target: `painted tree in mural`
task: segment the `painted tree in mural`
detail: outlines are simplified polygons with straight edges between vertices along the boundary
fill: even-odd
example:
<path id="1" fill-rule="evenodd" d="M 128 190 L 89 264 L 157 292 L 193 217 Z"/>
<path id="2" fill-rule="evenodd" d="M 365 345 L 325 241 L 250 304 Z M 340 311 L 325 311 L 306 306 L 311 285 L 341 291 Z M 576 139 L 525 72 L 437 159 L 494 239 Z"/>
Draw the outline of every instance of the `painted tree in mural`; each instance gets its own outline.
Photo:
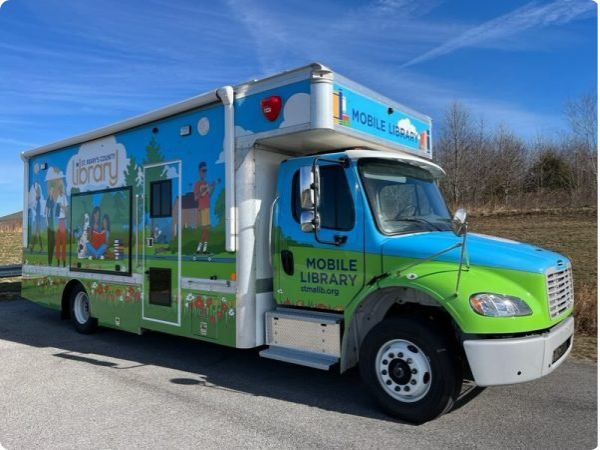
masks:
<path id="1" fill-rule="evenodd" d="M 136 184 L 136 178 L 138 174 L 137 171 L 137 167 L 135 157 L 131 156 L 129 159 L 129 163 L 126 169 L 125 174 L 125 182 L 127 186 L 132 186 L 135 190 Z"/>
<path id="2" fill-rule="evenodd" d="M 225 238 L 224 240 L 225 232 L 225 189 L 222 189 L 219 194 L 215 202 L 214 212 L 217 217 L 217 223 L 212 227 L 211 234 L 211 241 L 212 245 L 221 251 L 225 251 Z"/>
<path id="3" fill-rule="evenodd" d="M 114 193 L 114 213 L 113 220 L 115 224 L 122 228 L 128 226 L 129 222 L 129 204 L 128 200 L 129 194 L 125 191 L 119 191 Z"/>
<path id="4" fill-rule="evenodd" d="M 162 162 L 164 161 L 164 157 L 161 152 L 160 147 L 154 136 L 153 136 L 150 141 L 146 149 L 146 156 L 144 161 L 144 165 L 149 165 Z M 162 168 L 153 168 L 146 171 L 146 176 L 156 180 L 161 175 Z"/>

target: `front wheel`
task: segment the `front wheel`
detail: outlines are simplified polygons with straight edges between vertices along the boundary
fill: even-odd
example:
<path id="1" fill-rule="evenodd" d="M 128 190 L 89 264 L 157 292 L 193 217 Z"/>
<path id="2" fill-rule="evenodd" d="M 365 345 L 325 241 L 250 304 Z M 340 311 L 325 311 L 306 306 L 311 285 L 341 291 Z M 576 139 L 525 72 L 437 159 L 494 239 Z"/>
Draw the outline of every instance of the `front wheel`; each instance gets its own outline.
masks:
<path id="1" fill-rule="evenodd" d="M 70 313 L 72 322 L 76 330 L 80 333 L 85 334 L 89 334 L 95 331 L 97 327 L 97 320 L 91 316 L 91 304 L 88 296 L 85 290 L 82 286 L 77 286 L 71 291 L 70 306 Z"/>
<path id="2" fill-rule="evenodd" d="M 418 317 L 396 317 L 384 321 L 373 328 L 364 339 L 360 352 L 360 369 L 361 375 L 368 388 L 385 411 L 392 415 L 408 422 L 421 423 L 431 420 L 451 409 L 459 393 L 462 381 L 460 374 L 458 361 L 448 338 L 433 330 L 433 324 Z"/>

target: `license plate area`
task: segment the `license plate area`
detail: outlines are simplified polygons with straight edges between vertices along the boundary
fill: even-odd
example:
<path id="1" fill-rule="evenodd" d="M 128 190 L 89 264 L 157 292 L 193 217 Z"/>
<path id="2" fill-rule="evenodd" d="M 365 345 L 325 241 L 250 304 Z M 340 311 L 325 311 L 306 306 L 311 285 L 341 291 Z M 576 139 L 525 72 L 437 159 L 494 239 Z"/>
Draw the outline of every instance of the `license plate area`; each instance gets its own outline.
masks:
<path id="1" fill-rule="evenodd" d="M 556 348 L 553 352 L 552 364 L 553 364 L 565 354 L 569 347 L 571 342 L 572 337 L 569 337 L 566 341 Z"/>

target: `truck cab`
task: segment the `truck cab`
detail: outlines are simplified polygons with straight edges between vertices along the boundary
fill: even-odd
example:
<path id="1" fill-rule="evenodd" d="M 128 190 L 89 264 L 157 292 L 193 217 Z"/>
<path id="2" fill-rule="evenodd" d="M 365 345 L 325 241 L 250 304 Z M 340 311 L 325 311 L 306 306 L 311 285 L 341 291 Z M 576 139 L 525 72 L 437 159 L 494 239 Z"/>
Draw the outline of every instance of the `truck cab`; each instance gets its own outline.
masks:
<path id="1" fill-rule="evenodd" d="M 267 343 L 271 346 L 261 356 L 327 369 L 339 362 L 342 371 L 358 364 L 364 381 L 384 409 L 398 417 L 419 422 L 431 419 L 449 408 L 456 398 L 466 371 L 479 387 L 528 381 L 550 373 L 564 360 L 572 347 L 572 274 L 568 258 L 534 246 L 495 237 L 468 233 L 465 211 L 450 215 L 436 183 L 445 172 L 433 162 L 410 156 L 363 148 L 310 155 L 286 160 L 280 166 L 272 218 L 272 259 L 276 310 L 267 313 Z"/>

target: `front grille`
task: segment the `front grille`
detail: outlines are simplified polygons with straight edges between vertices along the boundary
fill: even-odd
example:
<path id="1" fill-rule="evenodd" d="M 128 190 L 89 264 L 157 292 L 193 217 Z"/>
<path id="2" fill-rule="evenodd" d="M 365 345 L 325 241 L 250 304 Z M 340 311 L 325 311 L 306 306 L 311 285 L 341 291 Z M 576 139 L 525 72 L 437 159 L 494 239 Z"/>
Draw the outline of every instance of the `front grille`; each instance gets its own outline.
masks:
<path id="1" fill-rule="evenodd" d="M 574 300 L 574 295 L 572 271 L 570 267 L 563 269 L 558 269 L 552 268 L 546 271 L 546 280 L 549 310 L 550 318 L 553 319 L 572 307 Z"/>

